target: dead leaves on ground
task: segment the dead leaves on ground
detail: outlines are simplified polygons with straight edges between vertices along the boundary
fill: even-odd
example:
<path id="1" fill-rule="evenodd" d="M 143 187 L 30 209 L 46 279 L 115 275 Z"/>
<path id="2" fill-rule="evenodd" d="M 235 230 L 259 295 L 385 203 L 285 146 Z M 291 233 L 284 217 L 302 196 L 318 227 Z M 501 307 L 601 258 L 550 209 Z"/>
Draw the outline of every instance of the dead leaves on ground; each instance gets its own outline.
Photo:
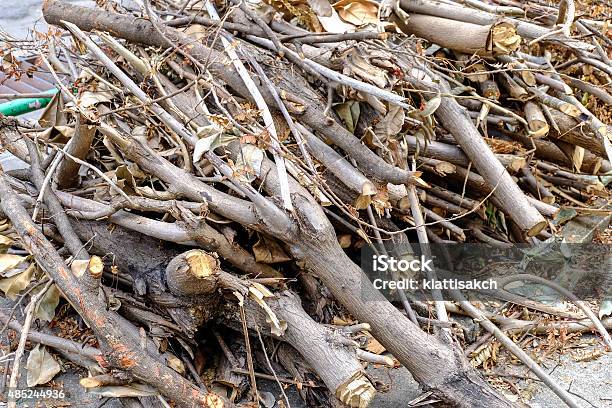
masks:
<path id="1" fill-rule="evenodd" d="M 38 344 L 30 353 L 26 363 L 27 375 L 27 383 L 28 387 L 33 387 L 37 385 L 45 384 L 53 379 L 54 376 L 60 372 L 61 368 L 59 364 L 55 359 L 48 351 L 46 347 Z"/>

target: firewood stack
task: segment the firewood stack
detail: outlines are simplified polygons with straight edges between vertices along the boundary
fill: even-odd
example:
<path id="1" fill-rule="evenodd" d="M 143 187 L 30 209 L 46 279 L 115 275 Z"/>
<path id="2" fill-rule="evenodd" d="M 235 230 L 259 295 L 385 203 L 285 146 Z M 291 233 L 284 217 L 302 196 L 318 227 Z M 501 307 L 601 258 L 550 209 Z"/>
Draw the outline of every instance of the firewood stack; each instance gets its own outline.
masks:
<path id="1" fill-rule="evenodd" d="M 605 214 L 612 171 L 611 30 L 595 9 L 583 10 L 572 0 L 563 0 L 557 9 L 538 1 L 340 0 L 229 2 L 147 0 L 143 3 L 100 1 L 95 9 L 47 0 L 42 11 L 50 30 L 29 43 L 3 43 L 4 70 L 14 76 L 28 74 L 10 69 L 19 51 L 32 57 L 38 70 L 51 73 L 59 91 L 37 122 L 0 117 L 0 146 L 29 165 L 29 169 L 0 172 L 0 218 L 6 219 L 0 249 L 32 265 L 14 295 L 36 284 L 45 288 L 39 297 L 34 290 L 24 325 L 3 314 L 1 320 L 26 339 L 49 347 L 90 370 L 81 384 L 93 392 L 109 386 L 118 397 L 158 396 L 178 407 L 223 407 L 261 403 L 256 384 L 262 375 L 279 381 L 275 368 L 287 370 L 284 386 L 296 384 L 308 405 L 367 407 L 378 391 L 365 372 L 366 364 L 403 365 L 434 399 L 455 407 L 518 407 L 486 381 L 459 349 L 470 345 L 452 314 L 463 311 L 494 333 L 493 314 L 469 305 L 456 293 L 450 295 L 459 303 L 438 302 L 390 302 L 365 282 L 358 255 L 362 248 L 387 243 L 484 243 L 501 249 L 521 242 L 535 245 L 560 237 L 564 222 L 580 214 Z M 39 303 L 53 287 L 98 340 L 85 348 L 31 324 Z M 580 406 L 504 334 L 493 335 L 531 369 L 570 406 Z M 590 319 L 576 331 L 598 329 L 607 344 L 606 320 L 578 312 L 567 319 Z"/>

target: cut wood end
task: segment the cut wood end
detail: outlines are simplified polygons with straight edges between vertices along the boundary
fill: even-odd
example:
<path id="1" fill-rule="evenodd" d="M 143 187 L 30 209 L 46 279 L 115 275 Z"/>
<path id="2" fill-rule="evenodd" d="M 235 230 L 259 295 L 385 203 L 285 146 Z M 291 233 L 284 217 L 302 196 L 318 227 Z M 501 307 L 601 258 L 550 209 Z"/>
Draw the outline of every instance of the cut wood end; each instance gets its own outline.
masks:
<path id="1" fill-rule="evenodd" d="M 529 122 L 529 136 L 531 137 L 538 138 L 542 138 L 546 136 L 549 132 L 550 128 L 549 125 L 545 122 L 540 121 L 536 120 L 533 120 Z"/>
<path id="2" fill-rule="evenodd" d="M 378 191 L 376 187 L 372 182 L 368 181 L 367 181 L 363 183 L 361 190 L 362 195 L 367 196 L 375 195 Z"/>
<path id="3" fill-rule="evenodd" d="M 352 235 L 350 234 L 339 234 L 337 238 L 339 245 L 340 243 L 341 248 L 345 249 L 350 247 L 352 243 Z"/>
<path id="4" fill-rule="evenodd" d="M 537 85 L 537 81 L 534 74 L 530 71 L 520 71 L 520 74 L 521 78 L 527 85 L 532 87 Z"/>
<path id="5" fill-rule="evenodd" d="M 581 111 L 577 107 L 572 104 L 568 103 L 563 103 L 559 108 L 560 111 L 572 117 L 577 118 L 581 116 Z"/>
<path id="6" fill-rule="evenodd" d="M 359 408 L 366 408 L 374 397 L 376 393 L 376 391 L 374 387 L 364 374 L 363 372 L 356 372 L 351 378 L 337 388 L 335 394 L 339 400 L 350 407 Z"/>
<path id="7" fill-rule="evenodd" d="M 85 388 L 93 388 L 100 387 L 104 385 L 104 383 L 97 378 L 95 377 L 86 377 L 79 380 L 79 384 Z"/>
<path id="8" fill-rule="evenodd" d="M 493 54 L 508 54 L 515 51 L 520 47 L 521 39 L 514 25 L 508 22 L 500 22 L 493 25 L 490 34 L 492 48 Z"/>
<path id="9" fill-rule="evenodd" d="M 98 279 L 101 277 L 103 272 L 104 266 L 102 259 L 99 257 L 94 255 L 90 259 L 88 265 L 88 269 L 90 274 L 93 278 Z"/>
<path id="10" fill-rule="evenodd" d="M 517 173 L 521 169 L 526 166 L 527 160 L 523 157 L 519 156 L 500 154 L 502 155 L 498 155 L 502 164 L 512 173 Z"/>
<path id="11" fill-rule="evenodd" d="M 527 236 L 529 237 L 533 237 L 537 235 L 547 226 L 547 222 L 545 220 L 541 220 L 543 221 L 538 222 L 527 231 Z"/>
<path id="12" fill-rule="evenodd" d="M 188 272 L 195 277 L 202 279 L 216 274 L 219 268 L 217 258 L 201 250 L 192 250 L 185 253 L 185 258 L 189 268 Z"/>
<path id="13" fill-rule="evenodd" d="M 406 211 L 410 210 L 410 204 L 408 196 L 404 196 L 398 201 L 397 206 L 401 211 Z"/>
<path id="14" fill-rule="evenodd" d="M 218 396 L 213 393 L 207 393 L 205 397 L 205 406 L 209 407 L 210 408 L 223 408 L 225 407 L 224 400 Z"/>
<path id="15" fill-rule="evenodd" d="M 435 172 L 442 176 L 446 176 L 448 174 L 454 174 L 456 171 L 456 166 L 448 162 L 441 161 L 443 162 L 440 162 L 435 165 Z"/>
<path id="16" fill-rule="evenodd" d="M 596 192 L 600 192 L 604 191 L 606 187 L 605 186 L 604 184 L 598 181 L 592 184 L 588 185 L 586 189 L 587 193 L 591 194 Z"/>

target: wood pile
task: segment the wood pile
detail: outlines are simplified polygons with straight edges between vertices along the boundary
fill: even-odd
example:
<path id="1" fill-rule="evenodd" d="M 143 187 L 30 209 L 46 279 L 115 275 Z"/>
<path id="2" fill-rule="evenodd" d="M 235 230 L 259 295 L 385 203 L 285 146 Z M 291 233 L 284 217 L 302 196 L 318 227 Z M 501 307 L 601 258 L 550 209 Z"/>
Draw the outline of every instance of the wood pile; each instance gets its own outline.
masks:
<path id="1" fill-rule="evenodd" d="M 51 349 L 90 371 L 82 386 L 136 403 L 152 396 L 178 407 L 268 406 L 255 385 L 261 377 L 298 387 L 308 406 L 368 407 L 378 391 L 366 374 L 364 364 L 404 365 L 433 400 L 454 407 L 512 407 L 521 404 L 491 386 L 466 357 L 466 330 L 452 315 L 465 314 L 474 319 L 571 407 L 582 406 L 575 396 L 555 383 L 537 363 L 508 337 L 531 323 L 514 315 L 502 318 L 470 303 L 458 292 L 433 295 L 436 302 L 390 301 L 368 284 L 359 263 L 360 248 L 401 242 L 451 244 L 479 242 L 502 248 L 519 243 L 538 244 L 558 238 L 564 222 L 579 214 L 606 214 L 612 170 L 611 120 L 612 32 L 596 1 L 590 6 L 562 0 L 557 8 L 541 1 L 492 0 L 342 0 L 332 5 L 326 0 L 203 1 L 183 0 L 99 1 L 95 9 L 47 0 L 42 13 L 50 28 L 30 42 L 1 43 L 4 76 L 29 75 L 18 68 L 17 51 L 33 56 L 37 69 L 49 73 L 59 91 L 37 122 L 0 117 L 0 146 L 29 165 L 27 170 L 0 171 L 0 194 L 2 291 L 27 302 L 25 323 L 1 314 L 6 327 L 21 333 L 13 367 L 18 367 L 28 339 Z M 39 309 L 52 306 L 47 321 L 54 321 L 60 295 L 92 337 L 87 346 L 48 331 Z M 577 331 L 596 331 L 610 350 L 609 319 L 602 321 L 581 301 L 580 310 L 568 318 Z M 17 374 L 10 376 L 9 388 L 17 384 Z M 276 375 L 283 368 L 291 378 Z"/>

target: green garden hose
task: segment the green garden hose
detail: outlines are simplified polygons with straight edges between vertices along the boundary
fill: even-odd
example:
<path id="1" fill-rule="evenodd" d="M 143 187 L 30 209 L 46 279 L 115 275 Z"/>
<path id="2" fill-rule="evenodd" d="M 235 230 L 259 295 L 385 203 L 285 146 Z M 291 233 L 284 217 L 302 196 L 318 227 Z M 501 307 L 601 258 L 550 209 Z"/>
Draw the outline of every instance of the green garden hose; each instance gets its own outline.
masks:
<path id="1" fill-rule="evenodd" d="M 0 114 L 7 116 L 16 116 L 35 111 L 43 108 L 47 106 L 51 100 L 54 94 L 58 93 L 58 89 L 54 88 L 46 92 L 51 96 L 47 98 L 45 97 L 17 99 L 0 104 Z"/>

